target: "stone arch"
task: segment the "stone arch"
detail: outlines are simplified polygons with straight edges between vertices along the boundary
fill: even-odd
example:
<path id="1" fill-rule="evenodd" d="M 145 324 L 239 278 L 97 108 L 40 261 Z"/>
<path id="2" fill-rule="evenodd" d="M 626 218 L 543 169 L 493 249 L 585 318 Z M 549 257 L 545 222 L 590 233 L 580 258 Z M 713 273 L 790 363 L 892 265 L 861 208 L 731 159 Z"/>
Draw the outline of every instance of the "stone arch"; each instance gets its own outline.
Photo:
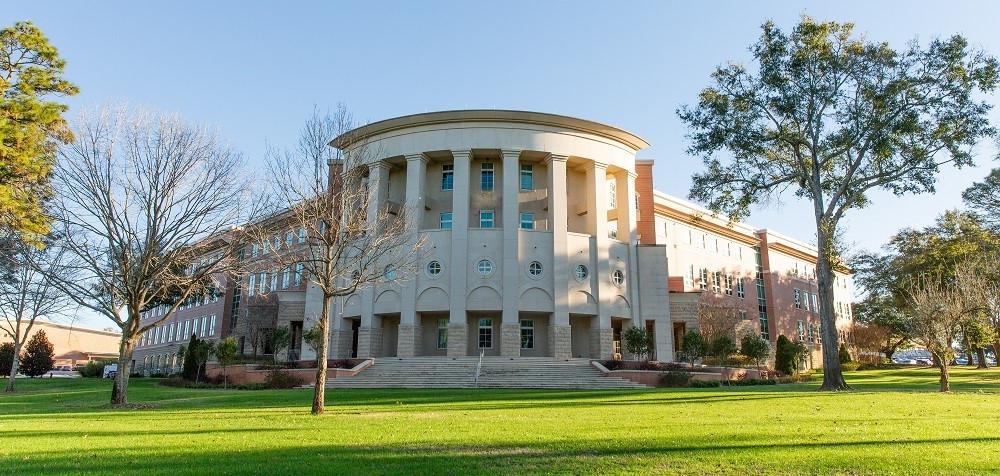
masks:
<path id="1" fill-rule="evenodd" d="M 612 316 L 619 317 L 624 317 L 628 318 L 632 317 L 632 310 L 629 301 L 623 295 L 616 295 L 613 299 L 611 310 Z"/>
<path id="2" fill-rule="evenodd" d="M 360 297 L 356 294 L 352 294 L 344 301 L 343 316 L 357 316 L 361 314 L 360 305 Z"/>
<path id="3" fill-rule="evenodd" d="M 450 307 L 450 300 L 447 292 L 439 287 L 434 286 L 424 289 L 417 298 L 416 309 L 419 312 L 448 311 Z"/>
<path id="4" fill-rule="evenodd" d="M 519 301 L 519 309 L 525 311 L 552 312 L 554 309 L 554 298 L 545 290 L 538 287 L 531 287 L 521 293 Z"/>
<path id="5" fill-rule="evenodd" d="M 498 310 L 502 309 L 502 305 L 500 293 L 492 287 L 488 286 L 479 286 L 468 293 L 466 306 L 468 310 Z"/>
<path id="6" fill-rule="evenodd" d="M 373 312 L 376 314 L 387 314 L 400 312 L 400 305 L 401 301 L 400 296 L 395 290 L 385 290 L 378 295 L 375 300 Z"/>

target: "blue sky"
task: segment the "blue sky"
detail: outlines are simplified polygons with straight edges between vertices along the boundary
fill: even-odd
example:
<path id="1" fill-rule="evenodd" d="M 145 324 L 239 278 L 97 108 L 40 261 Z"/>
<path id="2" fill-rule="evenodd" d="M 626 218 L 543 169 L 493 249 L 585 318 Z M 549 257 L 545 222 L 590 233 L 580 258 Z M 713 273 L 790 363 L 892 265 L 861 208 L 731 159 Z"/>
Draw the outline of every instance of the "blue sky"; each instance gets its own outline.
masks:
<path id="1" fill-rule="evenodd" d="M 615 125 L 642 136 L 653 145 L 639 156 L 656 160 L 655 187 L 667 193 L 686 197 L 691 175 L 701 167 L 700 160 L 685 155 L 684 130 L 674 111 L 681 105 L 694 102 L 714 67 L 728 61 L 748 61 L 747 47 L 758 38 L 760 24 L 770 18 L 788 30 L 803 13 L 825 20 L 851 21 L 870 38 L 902 47 L 905 42 L 961 33 L 975 46 L 1000 56 L 999 2 L 846 1 L 828 2 L 595 2 L 573 1 L 475 2 L 252 2 L 242 1 L 98 2 L 6 1 L 0 12 L 0 25 L 28 19 L 40 26 L 68 62 L 67 76 L 82 92 L 69 101 L 74 110 L 116 101 L 177 113 L 191 121 L 214 127 L 253 164 L 259 164 L 266 142 L 289 146 L 314 104 L 326 109 L 343 101 L 359 119 L 369 121 L 426 111 L 468 108 L 535 110 L 581 117 Z M 845 238 L 855 249 L 876 248 L 901 227 L 926 225 L 945 209 L 961 206 L 960 192 L 994 166 L 995 145 L 983 144 L 978 167 L 942 173 L 936 194 L 898 198 L 879 194 L 870 208 L 850 214 L 845 224 Z M 755 211 L 748 221 L 809 242 L 814 241 L 813 221 L 807 204 L 791 198 Z M 1000 124 L 1000 112 L 993 111 L 993 122 Z"/>

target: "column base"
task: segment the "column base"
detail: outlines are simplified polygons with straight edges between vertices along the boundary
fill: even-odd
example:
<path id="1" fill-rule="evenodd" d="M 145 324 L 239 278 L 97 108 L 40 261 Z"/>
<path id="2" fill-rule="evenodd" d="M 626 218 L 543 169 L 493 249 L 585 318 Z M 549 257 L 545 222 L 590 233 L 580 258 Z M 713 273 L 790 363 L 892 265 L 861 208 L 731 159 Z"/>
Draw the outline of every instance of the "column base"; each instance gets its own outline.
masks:
<path id="1" fill-rule="evenodd" d="M 398 330 L 397 347 L 396 352 L 398 357 L 414 357 L 416 354 L 416 345 L 417 339 L 416 335 L 417 327 L 412 325 L 399 325 Z"/>
<path id="2" fill-rule="evenodd" d="M 571 326 L 562 326 L 554 325 L 549 327 L 549 348 L 554 358 L 559 359 L 568 359 L 572 358 Z"/>
<path id="3" fill-rule="evenodd" d="M 614 330 L 610 328 L 591 328 L 591 357 L 597 359 L 613 359 L 613 338 Z"/>
<path id="4" fill-rule="evenodd" d="M 450 324 L 448 328 L 448 336 L 447 357 L 463 357 L 467 355 L 467 326 L 462 324 Z"/>
<path id="5" fill-rule="evenodd" d="M 520 340 L 520 324 L 502 324 L 501 329 L 501 356 L 506 357 L 520 357 L 520 349 L 521 345 Z"/>
<path id="6" fill-rule="evenodd" d="M 372 328 L 359 328 L 358 331 L 357 357 L 362 359 L 374 357 L 372 342 Z"/>

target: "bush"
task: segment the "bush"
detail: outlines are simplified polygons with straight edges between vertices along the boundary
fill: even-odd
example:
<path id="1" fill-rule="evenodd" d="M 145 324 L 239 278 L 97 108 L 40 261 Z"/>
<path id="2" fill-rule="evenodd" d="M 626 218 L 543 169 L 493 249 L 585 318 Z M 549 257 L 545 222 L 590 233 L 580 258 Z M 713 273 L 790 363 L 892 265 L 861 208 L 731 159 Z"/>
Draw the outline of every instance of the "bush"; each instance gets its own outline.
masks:
<path id="1" fill-rule="evenodd" d="M 54 363 L 54 348 L 43 330 L 38 330 L 28 341 L 21 359 L 21 373 L 30 377 L 35 377 L 43 375 L 52 370 Z"/>
<path id="2" fill-rule="evenodd" d="M 91 361 L 86 364 L 78 367 L 77 370 L 82 377 L 89 378 L 99 378 L 103 377 L 104 366 L 108 365 L 106 361 Z"/>
<path id="3" fill-rule="evenodd" d="M 691 373 L 684 371 L 668 371 L 663 374 L 660 381 L 660 385 L 663 387 L 687 387 L 691 383 L 692 377 Z"/>
<path id="4" fill-rule="evenodd" d="M 862 363 L 851 361 L 840 364 L 843 371 L 854 371 L 858 370 Z"/>
<path id="5" fill-rule="evenodd" d="M 721 382 L 714 380 L 692 380 L 690 383 L 690 387 L 695 388 L 716 388 L 721 386 Z"/>
<path id="6" fill-rule="evenodd" d="M 732 339 L 725 335 L 721 335 L 712 341 L 711 346 L 711 354 L 718 359 L 722 366 L 726 366 L 728 362 L 729 357 L 737 351 L 736 346 Z"/>
<path id="7" fill-rule="evenodd" d="M 849 363 L 852 362 L 852 358 L 848 349 L 845 343 L 841 343 L 838 351 L 839 355 L 839 360 L 841 364 Z"/>
<path id="8" fill-rule="evenodd" d="M 773 385 L 777 384 L 777 380 L 773 379 L 762 379 L 748 378 L 750 379 L 734 380 L 730 380 L 725 383 L 729 386 L 745 386 L 768 385 Z"/>
<path id="9" fill-rule="evenodd" d="M 649 336 L 644 328 L 632 326 L 625 330 L 623 337 L 625 347 L 628 352 L 633 355 L 639 360 L 648 360 L 644 357 L 649 354 Z"/>
<path id="10" fill-rule="evenodd" d="M 287 389 L 297 387 L 304 384 L 304 380 L 293 374 L 276 368 L 268 373 L 265 379 L 265 384 L 268 388 L 275 389 Z"/>
<path id="11" fill-rule="evenodd" d="M 611 360 L 609 361 L 601 361 L 600 363 L 609 370 L 640 370 L 659 371 L 686 370 L 688 366 L 672 362 L 668 363 L 645 361 L 621 361 Z M 346 368 L 354 367 L 352 365 Z"/>
<path id="12" fill-rule="evenodd" d="M 682 339 L 680 352 L 682 360 L 693 365 L 695 361 L 705 355 L 705 344 L 703 339 L 699 332 L 695 331 L 685 333 Z"/>
<path id="13" fill-rule="evenodd" d="M 757 334 L 747 334 L 741 339 L 740 353 L 755 363 L 759 369 L 762 360 L 767 359 L 770 350 L 768 341 Z"/>
<path id="14" fill-rule="evenodd" d="M 780 335 L 777 340 L 775 359 L 775 364 L 776 370 L 786 375 L 792 375 L 797 371 L 800 358 L 806 350 L 803 344 L 797 342 L 793 342 L 783 335 Z"/>
<path id="15" fill-rule="evenodd" d="M 15 352 L 13 343 L 8 342 L 6 343 L 0 344 L 0 377 L 8 377 L 11 371 L 13 364 L 13 359 Z"/>

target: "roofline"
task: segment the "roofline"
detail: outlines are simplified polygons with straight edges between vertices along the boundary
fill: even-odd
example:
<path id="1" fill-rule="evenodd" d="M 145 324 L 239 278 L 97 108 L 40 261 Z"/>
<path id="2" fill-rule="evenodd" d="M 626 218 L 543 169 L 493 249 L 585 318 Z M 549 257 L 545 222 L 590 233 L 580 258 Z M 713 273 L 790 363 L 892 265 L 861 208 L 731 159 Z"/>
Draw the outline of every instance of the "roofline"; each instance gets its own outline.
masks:
<path id="1" fill-rule="evenodd" d="M 37 320 L 34 325 L 39 325 L 65 329 L 73 331 L 104 335 L 114 337 L 121 337 L 121 333 L 111 332 L 103 330 L 76 326 L 49 321 Z"/>
<path id="2" fill-rule="evenodd" d="M 489 109 L 472 109 L 468 110 L 453 110 L 414 114 L 387 119 L 361 126 L 342 134 L 328 143 L 332 146 L 341 150 L 355 142 L 365 140 L 377 135 L 398 130 L 430 125 L 477 122 L 498 122 L 542 125 L 568 129 L 598 135 L 626 145 L 636 151 L 647 148 L 650 144 L 637 135 L 616 127 L 594 121 L 561 115 L 528 111 Z"/>

